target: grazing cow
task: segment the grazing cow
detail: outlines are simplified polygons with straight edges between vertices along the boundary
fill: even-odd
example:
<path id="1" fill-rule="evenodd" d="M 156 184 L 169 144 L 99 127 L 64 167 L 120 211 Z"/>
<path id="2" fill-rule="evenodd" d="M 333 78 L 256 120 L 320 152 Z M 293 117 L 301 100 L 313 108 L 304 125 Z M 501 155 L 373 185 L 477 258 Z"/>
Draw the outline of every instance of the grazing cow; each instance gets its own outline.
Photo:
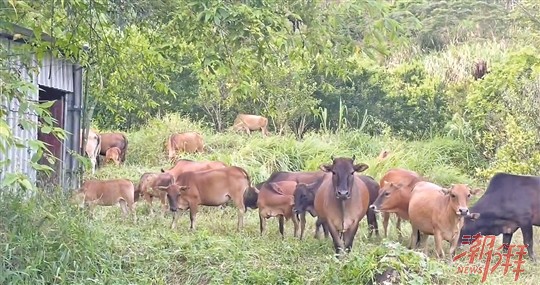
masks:
<path id="1" fill-rule="evenodd" d="M 162 206 L 162 215 L 164 216 L 167 210 L 166 192 L 158 190 L 164 189 L 175 183 L 175 178 L 172 174 L 168 173 L 153 173 L 147 172 L 142 175 L 138 185 L 135 192 L 135 196 L 137 201 L 141 195 L 150 206 L 150 210 L 151 214 L 154 214 L 152 206 L 153 198 L 159 198 Z"/>
<path id="2" fill-rule="evenodd" d="M 421 235 L 433 235 L 435 239 L 435 245 L 437 257 L 445 257 L 442 247 L 442 240 L 448 241 L 451 245 L 449 252 L 450 256 L 453 256 L 458 242 L 459 234 L 464 222 L 464 218 L 470 215 L 468 207 L 469 198 L 476 193 L 467 184 L 462 184 L 452 185 L 449 190 L 433 183 L 423 181 L 416 184 L 411 194 L 408 213 L 412 229 L 411 235 L 410 248 L 414 249 L 416 245 L 420 242 Z"/>
<path id="3" fill-rule="evenodd" d="M 167 139 L 166 147 L 168 152 L 169 159 L 173 159 L 178 151 L 183 152 L 190 153 L 194 153 L 198 152 L 202 154 L 204 146 L 203 137 L 199 133 L 195 132 L 183 132 L 185 133 L 173 134 Z"/>
<path id="4" fill-rule="evenodd" d="M 233 166 L 224 168 L 214 169 L 196 172 L 184 172 L 177 177 L 176 183 L 165 189 L 169 203 L 170 209 L 173 213 L 173 220 L 171 228 L 175 228 L 178 207 L 183 210 L 190 208 L 191 231 L 195 229 L 196 217 L 199 205 L 208 206 L 220 206 L 232 200 L 238 210 L 238 215 L 237 232 L 243 228 L 243 219 L 245 210 L 244 199 L 244 194 L 247 189 L 251 187 L 251 182 L 249 176 L 245 170 L 239 167 Z"/>
<path id="5" fill-rule="evenodd" d="M 284 222 L 290 219 L 292 219 L 294 226 L 294 237 L 298 237 L 298 221 L 292 210 L 294 203 L 294 194 L 297 183 L 293 181 L 281 181 L 279 182 L 275 182 L 265 183 L 259 191 L 257 205 L 259 210 L 260 226 L 260 232 L 262 236 L 266 230 L 266 220 L 267 218 L 279 216 L 279 231 L 283 238 L 284 236 Z"/>
<path id="6" fill-rule="evenodd" d="M 533 249 L 533 226 L 540 226 L 540 176 L 517 175 L 505 173 L 496 173 L 489 182 L 486 191 L 470 209 L 471 212 L 480 214 L 479 220 L 473 221 L 466 219 L 464 227 L 462 229 L 458 243 L 461 244 L 463 239 L 467 239 L 479 233 L 484 236 L 491 235 L 497 236 L 503 233 L 503 243 L 506 251 L 511 242 L 514 232 L 520 228 L 523 236 L 523 244 L 528 245 L 527 251 L 530 258 L 534 261 L 536 261 L 535 255 Z M 470 237 L 463 237 L 466 235 Z"/>
<path id="7" fill-rule="evenodd" d="M 121 151 L 120 160 L 122 163 L 125 162 L 125 158 L 128 145 L 128 141 L 127 138 L 124 134 L 118 133 L 102 133 L 104 134 L 100 134 L 101 140 L 100 156 L 101 155 L 106 155 L 107 150 L 113 147 L 118 147 Z"/>
<path id="8" fill-rule="evenodd" d="M 350 251 L 361 219 L 366 215 L 369 204 L 369 192 L 366 185 L 354 172 L 361 172 L 367 169 L 368 165 L 362 163 L 354 165 L 355 155 L 351 158 L 332 158 L 334 164 L 328 165 L 321 165 L 321 170 L 327 173 L 324 177 L 315 198 L 315 210 L 320 220 L 327 228 L 332 237 L 336 253 L 340 254 L 343 250 Z"/>
<path id="9" fill-rule="evenodd" d="M 473 71 L 473 76 L 475 79 L 476 80 L 481 79 L 489 72 L 487 69 L 487 64 L 485 60 L 480 60 L 475 63 Z"/>
<path id="10" fill-rule="evenodd" d="M 267 124 L 268 126 L 268 119 L 264 117 L 256 115 L 242 114 L 238 114 L 233 123 L 233 129 L 237 131 L 245 130 L 250 135 L 250 131 L 261 130 L 264 137 L 268 135 Z"/>
<path id="11" fill-rule="evenodd" d="M 130 211 L 133 215 L 134 220 L 136 220 L 135 209 L 134 210 L 135 192 L 134 186 L 131 181 L 124 179 L 114 179 L 112 180 L 86 180 L 81 187 L 76 191 L 72 197 L 72 202 L 80 203 L 84 206 L 87 206 L 92 214 L 95 205 L 108 206 L 113 206 L 119 203 L 125 218 Z"/>
<path id="12" fill-rule="evenodd" d="M 398 217 L 396 227 L 398 231 L 398 238 L 401 238 L 401 219 L 408 220 L 408 212 L 410 196 L 412 190 L 415 184 L 424 180 L 417 172 L 396 168 L 388 171 L 380 180 L 380 188 L 379 195 L 375 201 L 369 207 L 377 212 L 383 212 L 383 225 L 385 237 L 387 237 L 387 230 L 390 213 L 395 213 Z"/>
<path id="13" fill-rule="evenodd" d="M 177 180 L 179 175 L 185 172 L 194 172 L 215 169 L 224 168 L 228 166 L 225 163 L 217 161 L 196 161 L 185 159 L 180 159 L 173 167 L 167 170 L 160 169 L 164 173 L 169 173 L 173 175 Z"/>
<path id="14" fill-rule="evenodd" d="M 92 170 L 92 174 L 94 174 L 97 166 L 97 158 L 99 154 L 101 147 L 101 139 L 99 135 L 95 132 L 91 130 L 88 130 L 88 135 L 85 148 L 85 152 L 89 159 L 90 159 Z M 81 147 L 82 149 L 83 139 L 83 130 L 81 130 L 80 139 Z"/>
<path id="15" fill-rule="evenodd" d="M 109 162 L 113 162 L 118 166 L 120 163 L 121 150 L 117 147 L 110 147 L 106 152 L 105 158 L 105 162 L 106 164 Z"/>

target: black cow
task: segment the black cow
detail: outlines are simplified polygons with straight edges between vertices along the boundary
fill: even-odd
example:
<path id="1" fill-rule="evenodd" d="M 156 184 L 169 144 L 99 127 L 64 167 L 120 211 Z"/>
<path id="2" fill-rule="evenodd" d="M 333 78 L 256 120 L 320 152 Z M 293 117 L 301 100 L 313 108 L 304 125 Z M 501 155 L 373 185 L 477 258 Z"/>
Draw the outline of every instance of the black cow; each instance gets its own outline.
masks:
<path id="1" fill-rule="evenodd" d="M 255 191 L 254 187 L 250 187 L 244 194 L 244 204 L 246 208 L 246 212 L 248 208 L 254 209 L 258 208 L 257 204 L 258 198 L 258 190 L 260 190 L 265 182 L 264 181 L 255 185 L 256 190 Z"/>
<path id="2" fill-rule="evenodd" d="M 370 198 L 369 201 L 369 205 L 372 205 L 377 198 L 379 194 L 380 187 L 378 183 L 371 177 L 366 175 L 359 175 L 357 174 L 360 178 L 366 185 L 368 189 Z M 367 214 L 367 222 L 370 230 L 369 233 L 369 237 L 371 237 L 374 230 L 376 236 L 379 236 L 378 223 L 377 224 L 376 214 L 374 209 L 369 208 Z"/>
<path id="3" fill-rule="evenodd" d="M 479 213 L 480 217 L 476 220 L 466 219 L 465 224 L 461 231 L 458 244 L 461 244 L 464 235 L 472 236 L 478 233 L 484 236 L 491 235 L 497 236 L 503 233 L 503 243 L 508 246 L 511 242 L 513 234 L 519 227 L 523 235 L 523 240 L 524 244 L 528 245 L 528 255 L 534 262 L 536 259 L 533 250 L 533 226 L 540 226 L 540 177 L 536 176 L 515 175 L 504 173 L 497 173 L 492 177 L 484 194 L 470 210 L 471 213 Z"/>

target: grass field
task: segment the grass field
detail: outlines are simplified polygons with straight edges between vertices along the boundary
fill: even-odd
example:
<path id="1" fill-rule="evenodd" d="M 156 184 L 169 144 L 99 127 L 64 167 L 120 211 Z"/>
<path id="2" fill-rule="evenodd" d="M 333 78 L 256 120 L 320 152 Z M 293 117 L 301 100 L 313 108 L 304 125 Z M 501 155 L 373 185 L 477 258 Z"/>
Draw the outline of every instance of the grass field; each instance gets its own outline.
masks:
<path id="1" fill-rule="evenodd" d="M 170 229 L 171 216 L 149 216 L 149 207 L 144 203 L 137 203 L 138 223 L 122 219 L 119 207 L 97 207 L 95 219 L 89 219 L 85 212 L 67 203 L 62 193 L 49 191 L 26 200 L 5 192 L 0 200 L 0 249 L 3 265 L 0 269 L 0 284 L 368 284 L 375 276 L 388 268 L 395 268 L 401 279 L 393 284 L 480 284 L 481 275 L 457 274 L 457 266 L 467 264 L 461 261 L 451 264 L 436 260 L 433 250 L 433 237 L 428 241 L 428 256 L 406 249 L 410 227 L 405 221 L 402 226 L 406 237 L 398 242 L 393 219 L 389 225 L 389 238 L 368 238 L 366 220 L 362 221 L 351 254 L 340 260 L 335 259 L 331 240 L 313 238 L 314 218 L 308 217 L 305 240 L 301 241 L 292 237 L 292 223 L 286 223 L 286 236 L 282 240 L 277 229 L 277 219 L 269 219 L 267 235 L 260 237 L 257 211 L 248 210 L 245 217 L 245 228 L 241 233 L 236 233 L 236 210 L 230 207 L 224 209 L 203 207 L 198 215 L 198 229 L 190 233 L 188 213 L 181 214 L 176 231 Z M 173 131 L 197 130 L 204 134 L 210 153 L 182 157 L 200 160 L 218 160 L 245 168 L 255 183 L 265 180 L 274 170 L 315 170 L 322 163 L 329 162 L 331 156 L 356 156 L 358 160 L 371 166 L 365 173 L 378 180 L 384 172 L 393 167 L 402 167 L 417 171 L 439 184 L 468 183 L 476 187 L 485 187 L 487 181 L 475 180 L 475 172 L 485 166 L 471 146 L 450 138 L 433 138 L 427 141 L 407 142 L 385 137 L 371 137 L 355 132 L 336 134 L 309 134 L 300 142 L 293 138 L 272 136 L 264 139 L 257 132 L 251 136 L 229 133 L 216 134 L 197 125 L 171 116 L 151 121 L 143 130 L 128 134 L 129 144 L 126 164 L 120 167 L 108 166 L 100 169 L 94 177 L 99 179 L 126 178 L 137 181 L 142 173 L 170 167 L 163 149 L 165 137 Z M 540 280 L 535 273 L 539 268 L 527 260 L 519 280 L 514 283 L 514 273 L 510 271 L 505 277 L 501 267 L 489 276 L 485 284 L 537 284 Z M 376 157 L 383 147 L 392 151 L 391 158 L 378 164 Z M 513 243 L 522 243 L 521 233 L 515 235 Z M 378 219 L 382 235 L 382 218 Z"/>

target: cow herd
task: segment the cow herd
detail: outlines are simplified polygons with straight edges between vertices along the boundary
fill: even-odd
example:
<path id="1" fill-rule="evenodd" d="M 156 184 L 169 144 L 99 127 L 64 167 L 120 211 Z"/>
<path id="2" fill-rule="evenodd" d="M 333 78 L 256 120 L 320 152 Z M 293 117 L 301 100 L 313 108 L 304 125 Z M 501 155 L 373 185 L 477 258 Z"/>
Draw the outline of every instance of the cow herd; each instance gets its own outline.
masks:
<path id="1" fill-rule="evenodd" d="M 370 236 L 374 233 L 379 236 L 377 213 L 382 213 L 384 236 L 388 236 L 388 223 L 391 213 L 398 217 L 396 227 L 401 240 L 401 221 L 408 221 L 412 228 L 409 245 L 411 249 L 423 247 L 428 236 L 434 236 L 436 257 L 444 258 L 443 241 L 450 242 L 449 256 L 453 256 L 459 244 L 477 234 L 503 236 L 503 243 L 509 245 L 514 232 L 521 228 L 530 259 L 535 260 L 533 249 L 533 225 L 540 226 L 540 177 L 498 173 L 492 177 L 484 193 L 474 205 L 469 208 L 471 196 L 479 194 L 481 190 L 457 182 L 447 187 L 437 185 L 414 171 L 400 168 L 389 169 L 378 181 L 361 173 L 370 167 L 364 163 L 356 163 L 354 157 L 331 157 L 330 163 L 321 165 L 318 171 L 285 172 L 279 171 L 272 174 L 266 181 L 253 185 L 248 172 L 241 167 L 228 165 L 219 161 L 197 161 L 181 159 L 169 169 L 154 173 L 144 173 L 136 184 L 126 179 L 98 180 L 88 180 L 75 192 L 72 200 L 92 208 L 96 205 L 110 206 L 120 204 L 124 216 L 131 213 L 136 222 L 135 205 L 142 197 L 151 207 L 154 198 L 159 199 L 162 209 L 161 214 L 172 212 L 171 229 L 176 227 L 178 210 L 189 210 L 190 230 L 195 230 L 197 213 L 200 206 L 222 207 L 230 201 L 237 210 L 237 231 L 243 230 L 246 209 L 258 209 L 261 235 L 265 233 L 267 218 L 278 217 L 280 235 L 284 236 L 284 223 L 291 219 L 294 226 L 294 236 L 303 240 L 307 213 L 316 218 L 315 229 L 315 238 L 320 238 L 321 228 L 326 238 L 331 237 L 336 253 L 350 252 L 360 223 L 366 217 Z M 124 161 L 127 139 L 118 134 L 96 134 L 91 131 L 88 139 L 89 145 L 94 137 L 95 155 L 103 154 L 107 157 L 110 149 L 118 148 L 113 154 L 117 161 Z M 383 159 L 389 154 L 385 151 L 379 158 Z M 504 246 L 505 252 L 510 247 Z"/>

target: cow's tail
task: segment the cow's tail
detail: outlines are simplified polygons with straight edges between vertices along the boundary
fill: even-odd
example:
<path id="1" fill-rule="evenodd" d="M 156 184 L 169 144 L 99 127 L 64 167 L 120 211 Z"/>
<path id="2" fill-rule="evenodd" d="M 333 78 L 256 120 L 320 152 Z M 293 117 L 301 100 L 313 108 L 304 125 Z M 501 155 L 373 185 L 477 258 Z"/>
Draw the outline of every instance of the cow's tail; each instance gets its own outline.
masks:
<path id="1" fill-rule="evenodd" d="M 125 162 L 125 158 L 128 146 L 128 140 L 126 135 L 124 134 L 122 134 L 122 135 L 124 139 L 125 145 L 124 143 L 124 148 L 122 152 L 121 161 L 124 162 Z"/>

